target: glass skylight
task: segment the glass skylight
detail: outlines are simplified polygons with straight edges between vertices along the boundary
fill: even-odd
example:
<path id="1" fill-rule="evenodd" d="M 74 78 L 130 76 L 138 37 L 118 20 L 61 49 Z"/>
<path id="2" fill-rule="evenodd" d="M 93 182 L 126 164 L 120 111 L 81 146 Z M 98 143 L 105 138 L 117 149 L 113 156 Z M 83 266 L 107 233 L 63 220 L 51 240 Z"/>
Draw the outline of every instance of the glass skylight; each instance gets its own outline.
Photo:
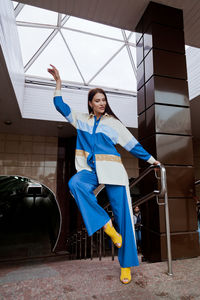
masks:
<path id="1" fill-rule="evenodd" d="M 43 28 L 39 28 L 25 27 L 19 26 L 18 29 L 19 36 L 21 45 L 22 45 L 21 49 L 22 51 L 22 55 L 24 66 L 27 64 L 30 59 L 37 51 L 45 41 L 52 32 L 52 30 L 50 29 Z M 29 37 L 38 37 L 34 39 Z"/>
<path id="2" fill-rule="evenodd" d="M 134 62 L 136 62 L 136 47 L 134 47 L 130 46 L 131 53 L 133 58 Z"/>
<path id="3" fill-rule="evenodd" d="M 26 22 L 43 24 L 56 25 L 57 23 L 57 18 L 58 14 L 55 12 L 39 8 L 33 6 L 25 5 L 18 16 L 17 15 L 16 21 L 21 21 Z"/>
<path id="4" fill-rule="evenodd" d="M 14 8 L 16 8 L 17 4 L 19 3 L 15 1 L 12 1 L 13 3 Z"/>
<path id="5" fill-rule="evenodd" d="M 120 42 L 98 37 L 71 31 L 61 30 L 77 63 L 87 83 L 91 79 L 108 60 L 124 45 Z"/>
<path id="6" fill-rule="evenodd" d="M 83 84 L 83 80 L 80 75 L 72 58 L 60 34 L 57 34 L 52 40 L 49 44 L 40 55 L 37 59 L 27 71 L 27 75 L 37 75 L 39 72 L 39 76 L 46 78 L 52 79 L 52 76 L 47 72 L 47 68 L 50 67 L 49 64 L 53 64 L 54 65 L 59 69 L 60 75 L 63 80 L 67 80 L 67 81 L 79 83 Z"/>
<path id="7" fill-rule="evenodd" d="M 13 1 L 21 46 L 24 66 L 26 76 L 30 76 L 40 78 L 45 80 L 52 79 L 51 75 L 46 71 L 50 64 L 55 65 L 59 70 L 63 81 L 67 81 L 71 84 L 99 86 L 100 87 L 106 87 L 117 90 L 136 92 L 136 73 L 135 69 L 136 61 L 135 33 L 128 31 L 71 16 L 69 16 L 27 5 L 21 4 L 17 5 L 18 3 Z"/>
<path id="8" fill-rule="evenodd" d="M 105 25 L 91 21 L 89 21 L 82 19 L 74 17 L 70 17 L 70 19 L 69 19 L 64 27 L 71 28 L 82 31 L 92 33 L 97 35 L 101 35 L 112 38 L 118 39 L 122 41 L 123 41 L 123 37 L 121 32 L 122 31 L 117 28 Z"/>
<path id="9" fill-rule="evenodd" d="M 91 84 L 96 85 L 101 85 L 107 87 L 115 88 L 123 90 L 125 89 L 124 86 L 128 90 L 136 91 L 136 82 L 133 69 L 130 62 L 126 47 L 123 47 L 123 48 L 114 58 L 99 74 L 96 78 L 95 77 L 91 83 Z M 108 81 L 107 78 L 112 78 L 112 80 Z"/>
<path id="10" fill-rule="evenodd" d="M 129 43 L 132 43 L 130 44 L 135 45 L 136 41 L 136 36 L 134 31 L 129 38 L 128 41 L 129 39 Z"/>

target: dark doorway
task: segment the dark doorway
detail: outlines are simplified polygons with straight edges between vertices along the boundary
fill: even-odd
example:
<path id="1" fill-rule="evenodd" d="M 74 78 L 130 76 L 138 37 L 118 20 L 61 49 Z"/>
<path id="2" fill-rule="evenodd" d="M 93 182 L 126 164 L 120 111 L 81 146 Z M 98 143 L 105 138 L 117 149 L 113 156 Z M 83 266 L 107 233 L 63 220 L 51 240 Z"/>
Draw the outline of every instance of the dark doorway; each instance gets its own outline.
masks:
<path id="1" fill-rule="evenodd" d="M 61 216 L 59 207 L 54 195 L 47 187 L 30 179 L 18 176 L 0 176 L 0 261 L 29 258 L 50 256 L 56 245 L 59 236 L 61 224 Z"/>

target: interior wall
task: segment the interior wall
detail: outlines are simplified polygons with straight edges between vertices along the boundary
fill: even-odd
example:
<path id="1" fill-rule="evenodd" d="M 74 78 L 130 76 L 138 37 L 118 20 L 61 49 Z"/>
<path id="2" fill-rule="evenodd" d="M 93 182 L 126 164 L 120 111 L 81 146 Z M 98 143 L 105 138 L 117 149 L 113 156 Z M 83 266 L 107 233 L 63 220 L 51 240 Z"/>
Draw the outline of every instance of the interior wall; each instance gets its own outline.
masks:
<path id="1" fill-rule="evenodd" d="M 56 183 L 57 161 L 58 141 L 58 137 L 51 137 L 24 135 L 16 135 L 0 133 L 0 175 L 17 175 L 22 176 L 38 181 L 46 186 L 50 189 L 56 194 Z M 138 160 L 120 146 L 117 146 L 117 149 L 121 155 L 123 163 L 127 171 L 129 177 L 138 177 Z"/>
<path id="2" fill-rule="evenodd" d="M 22 176 L 38 181 L 46 186 L 50 189 L 56 194 L 56 180 L 57 158 L 57 145 L 58 141 L 57 137 L 51 137 L 24 135 L 16 135 L 6 134 L 0 133 L 0 175 L 17 175 Z"/>
<path id="3" fill-rule="evenodd" d="M 195 175 L 195 180 L 200 180 L 200 139 L 194 138 L 193 141 L 194 158 Z M 196 188 L 196 195 L 200 201 L 200 185 L 197 185 Z"/>

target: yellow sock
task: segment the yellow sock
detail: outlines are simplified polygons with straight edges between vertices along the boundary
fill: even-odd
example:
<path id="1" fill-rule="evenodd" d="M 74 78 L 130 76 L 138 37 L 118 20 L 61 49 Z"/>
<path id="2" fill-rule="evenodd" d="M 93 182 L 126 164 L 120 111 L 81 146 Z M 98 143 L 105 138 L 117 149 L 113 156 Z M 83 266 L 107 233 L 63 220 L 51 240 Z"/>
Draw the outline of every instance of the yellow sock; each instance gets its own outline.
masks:
<path id="1" fill-rule="evenodd" d="M 108 224 L 107 222 L 106 227 L 104 230 L 106 234 L 110 236 L 113 242 L 116 246 L 116 247 L 121 248 L 122 244 L 122 236 L 118 233 L 117 232 L 114 227 L 115 226 L 111 226 L 109 222 Z"/>
<path id="2" fill-rule="evenodd" d="M 131 268 L 129 267 L 127 268 L 121 268 L 121 272 L 120 281 L 125 284 L 128 284 L 131 280 Z"/>

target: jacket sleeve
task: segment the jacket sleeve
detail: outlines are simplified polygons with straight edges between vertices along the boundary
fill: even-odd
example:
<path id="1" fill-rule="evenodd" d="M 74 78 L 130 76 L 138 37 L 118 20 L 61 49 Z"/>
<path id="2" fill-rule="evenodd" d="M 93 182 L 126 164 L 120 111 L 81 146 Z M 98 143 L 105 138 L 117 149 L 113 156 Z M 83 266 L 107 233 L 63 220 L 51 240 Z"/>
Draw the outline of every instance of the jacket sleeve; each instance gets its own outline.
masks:
<path id="1" fill-rule="evenodd" d="M 120 145 L 133 155 L 138 158 L 148 162 L 148 163 L 152 164 L 156 161 L 155 158 L 148 153 L 137 140 L 130 132 L 121 122 L 117 120 L 118 142 Z"/>
<path id="2" fill-rule="evenodd" d="M 61 91 L 59 90 L 55 90 L 54 95 L 54 103 L 55 107 L 59 113 L 60 112 L 76 129 L 77 125 L 77 117 L 78 113 L 74 112 L 70 107 L 69 105 L 64 102 L 62 98 Z"/>

